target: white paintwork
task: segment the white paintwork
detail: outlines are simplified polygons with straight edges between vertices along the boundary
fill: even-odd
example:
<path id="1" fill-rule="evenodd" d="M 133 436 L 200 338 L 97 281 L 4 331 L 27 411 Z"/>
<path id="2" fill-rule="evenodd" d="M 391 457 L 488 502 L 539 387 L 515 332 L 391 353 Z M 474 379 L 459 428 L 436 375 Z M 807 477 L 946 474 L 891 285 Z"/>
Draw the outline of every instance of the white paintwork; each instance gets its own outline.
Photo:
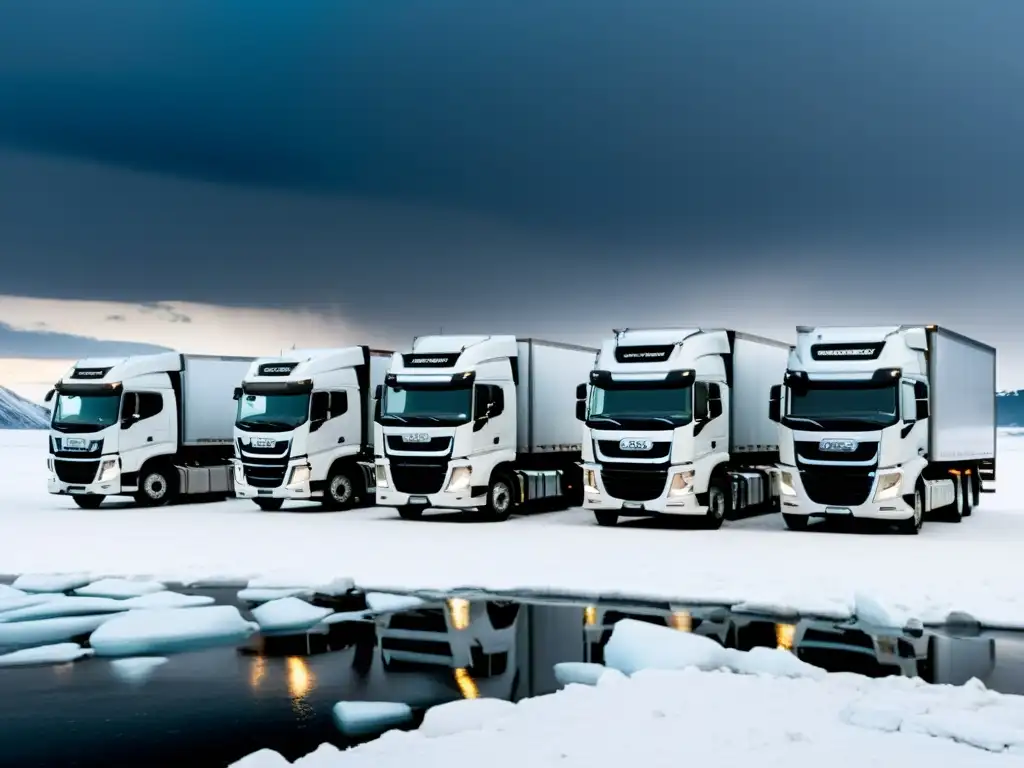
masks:
<path id="1" fill-rule="evenodd" d="M 669 430 L 644 430 L 617 428 L 584 428 L 583 453 L 584 469 L 592 471 L 596 490 L 585 493 L 585 509 L 615 511 L 624 515 L 666 514 L 702 516 L 709 508 L 699 503 L 697 495 L 707 493 L 713 471 L 724 463 L 730 470 L 741 465 L 745 454 L 766 453 L 778 451 L 778 429 L 768 417 L 770 386 L 781 382 L 789 351 L 784 344 L 723 329 L 667 328 L 621 331 L 603 342 L 596 369 L 610 372 L 615 381 L 662 379 L 672 370 L 694 369 L 697 382 L 718 383 L 723 415 L 707 423 L 697 436 L 694 422 Z M 611 497 L 602 478 L 602 465 L 607 462 L 624 465 L 663 467 L 665 461 L 639 458 L 613 458 L 602 456 L 596 442 L 608 440 L 616 442 L 628 438 L 648 439 L 656 443 L 671 442 L 668 475 L 659 497 L 639 503 Z M 666 361 L 620 363 L 616 359 L 616 348 L 676 345 Z M 668 496 L 674 474 L 693 472 L 692 492 L 679 496 Z M 727 386 L 727 356 L 732 366 L 732 387 Z"/>
<path id="2" fill-rule="evenodd" d="M 535 340 L 520 340 L 518 344 L 520 366 L 518 451 L 524 452 L 579 451 L 581 442 L 580 423 L 575 419 L 575 391 L 578 384 L 585 382 L 594 365 L 597 350 L 562 347 Z"/>
<path id="3" fill-rule="evenodd" d="M 993 458 L 995 454 L 995 401 L 996 381 L 995 350 L 967 343 L 938 329 L 932 336 L 933 344 L 930 372 L 932 421 L 930 454 L 933 461 L 961 461 Z"/>
<path id="4" fill-rule="evenodd" d="M 230 444 L 233 436 L 235 415 L 234 389 L 239 386 L 251 363 L 251 358 L 226 358 L 182 355 L 182 425 L 181 444 L 186 445 Z"/>

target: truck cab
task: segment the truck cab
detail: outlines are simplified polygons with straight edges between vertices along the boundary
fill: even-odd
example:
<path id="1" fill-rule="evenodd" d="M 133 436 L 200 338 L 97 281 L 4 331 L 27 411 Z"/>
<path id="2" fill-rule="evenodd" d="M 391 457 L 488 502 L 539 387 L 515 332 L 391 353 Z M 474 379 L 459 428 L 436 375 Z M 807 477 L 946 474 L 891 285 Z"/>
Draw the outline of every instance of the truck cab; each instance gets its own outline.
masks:
<path id="1" fill-rule="evenodd" d="M 777 455 L 777 429 L 768 417 L 766 397 L 785 369 L 788 345 L 723 329 L 679 329 L 621 330 L 604 343 L 587 385 L 580 385 L 577 417 L 586 424 L 583 444 L 584 508 L 593 510 L 599 525 L 614 525 L 620 516 L 632 517 L 666 515 L 700 517 L 709 527 L 718 528 L 734 509 L 772 504 L 775 495 L 772 474 Z"/>
<path id="2" fill-rule="evenodd" d="M 279 510 L 287 500 L 317 500 L 330 509 L 346 509 L 361 501 L 371 501 L 374 486 L 373 453 L 373 386 L 383 380 L 384 368 L 392 353 L 373 350 L 363 345 L 336 349 L 294 350 L 283 356 L 255 360 L 235 394 L 237 408 L 234 432 L 235 446 L 235 494 L 240 498 L 251 499 L 264 510 Z"/>
<path id="3" fill-rule="evenodd" d="M 904 533 L 917 534 L 927 513 L 950 513 L 957 521 L 978 504 L 982 466 L 995 457 L 995 352 L 991 348 L 935 326 L 882 326 L 878 327 L 799 327 L 783 382 L 771 390 L 771 416 L 780 426 L 780 484 L 784 518 L 788 528 L 804 529 L 810 518 L 881 521 L 895 524 Z"/>

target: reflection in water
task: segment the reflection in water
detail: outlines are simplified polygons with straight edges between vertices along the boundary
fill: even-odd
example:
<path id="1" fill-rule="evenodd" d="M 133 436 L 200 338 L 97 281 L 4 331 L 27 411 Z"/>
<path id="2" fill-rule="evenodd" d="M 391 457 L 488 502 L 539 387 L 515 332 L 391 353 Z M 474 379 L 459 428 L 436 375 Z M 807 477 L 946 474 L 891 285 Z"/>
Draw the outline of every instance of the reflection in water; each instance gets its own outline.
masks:
<path id="1" fill-rule="evenodd" d="M 314 714 L 313 708 L 306 701 L 306 696 L 312 691 L 316 684 L 316 678 L 304 658 L 297 656 L 290 656 L 286 661 L 288 691 L 291 698 L 293 711 L 301 719 L 310 719 Z"/>
<path id="2" fill-rule="evenodd" d="M 447 601 L 447 606 L 452 628 L 456 630 L 464 630 L 468 628 L 470 624 L 470 602 L 462 598 L 454 598 Z"/>
<path id="3" fill-rule="evenodd" d="M 251 688 L 255 690 L 259 688 L 262 681 L 266 673 L 266 657 L 259 655 L 251 656 L 250 673 L 249 681 Z"/>
<path id="4" fill-rule="evenodd" d="M 587 626 L 594 626 L 597 622 L 597 607 L 593 605 L 587 605 L 584 610 L 584 624 Z"/>
<path id="5" fill-rule="evenodd" d="M 454 677 L 457 685 L 464 699 L 475 699 L 479 697 L 479 690 L 475 682 L 465 668 L 456 668 L 454 671 Z"/>
<path id="6" fill-rule="evenodd" d="M 685 632 L 691 632 L 693 627 L 692 614 L 687 611 L 674 611 L 670 614 L 669 621 L 669 625 L 674 629 Z"/>
<path id="7" fill-rule="evenodd" d="M 777 648 L 781 650 L 792 651 L 796 627 L 790 624 L 775 624 L 775 631 Z"/>

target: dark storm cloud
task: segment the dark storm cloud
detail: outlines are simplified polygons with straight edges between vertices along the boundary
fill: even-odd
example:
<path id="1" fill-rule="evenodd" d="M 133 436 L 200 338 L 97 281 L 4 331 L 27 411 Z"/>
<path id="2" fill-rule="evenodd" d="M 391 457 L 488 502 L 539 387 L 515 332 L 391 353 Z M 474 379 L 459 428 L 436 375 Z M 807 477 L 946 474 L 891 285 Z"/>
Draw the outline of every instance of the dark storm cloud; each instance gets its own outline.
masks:
<path id="1" fill-rule="evenodd" d="M 167 351 L 167 348 L 154 345 L 116 341 L 103 340 L 61 333 L 16 330 L 5 324 L 0 322 L 0 358 L 80 359 L 87 357 L 116 357 Z"/>

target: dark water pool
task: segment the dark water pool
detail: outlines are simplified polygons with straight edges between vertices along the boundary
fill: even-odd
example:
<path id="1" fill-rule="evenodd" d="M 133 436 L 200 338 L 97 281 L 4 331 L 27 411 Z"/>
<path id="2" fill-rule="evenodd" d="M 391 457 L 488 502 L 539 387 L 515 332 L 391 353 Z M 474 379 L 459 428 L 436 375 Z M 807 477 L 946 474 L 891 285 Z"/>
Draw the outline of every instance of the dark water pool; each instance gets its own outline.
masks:
<path id="1" fill-rule="evenodd" d="M 857 621 L 841 622 L 804 619 L 782 624 L 778 619 L 731 613 L 726 608 L 610 601 L 592 603 L 533 599 L 494 599 L 478 596 L 431 600 L 415 609 L 332 625 L 327 633 L 253 638 L 241 647 L 215 647 L 173 655 L 144 679 L 123 679 L 109 659 L 91 658 L 64 664 L 0 669 L 0 766 L 91 767 L 177 765 L 222 767 L 260 748 L 271 748 L 294 760 L 326 741 L 341 747 L 353 743 L 333 724 L 332 706 L 342 700 L 408 703 L 418 713 L 433 705 L 460 698 L 494 697 L 514 700 L 557 690 L 553 664 L 569 661 L 600 661 L 615 622 L 628 617 L 710 637 L 727 646 L 745 650 L 758 646 L 787 648 L 808 662 L 832 671 L 851 671 L 869 675 L 917 675 L 929 681 L 960 684 L 975 676 L 997 691 L 1024 693 L 1024 633 L 880 629 Z M 249 619 L 248 606 L 237 602 L 237 589 L 175 589 L 181 592 L 213 596 L 219 603 L 237 604 Z M 363 595 L 354 592 L 341 598 L 313 598 L 343 612 L 366 607 Z"/>

